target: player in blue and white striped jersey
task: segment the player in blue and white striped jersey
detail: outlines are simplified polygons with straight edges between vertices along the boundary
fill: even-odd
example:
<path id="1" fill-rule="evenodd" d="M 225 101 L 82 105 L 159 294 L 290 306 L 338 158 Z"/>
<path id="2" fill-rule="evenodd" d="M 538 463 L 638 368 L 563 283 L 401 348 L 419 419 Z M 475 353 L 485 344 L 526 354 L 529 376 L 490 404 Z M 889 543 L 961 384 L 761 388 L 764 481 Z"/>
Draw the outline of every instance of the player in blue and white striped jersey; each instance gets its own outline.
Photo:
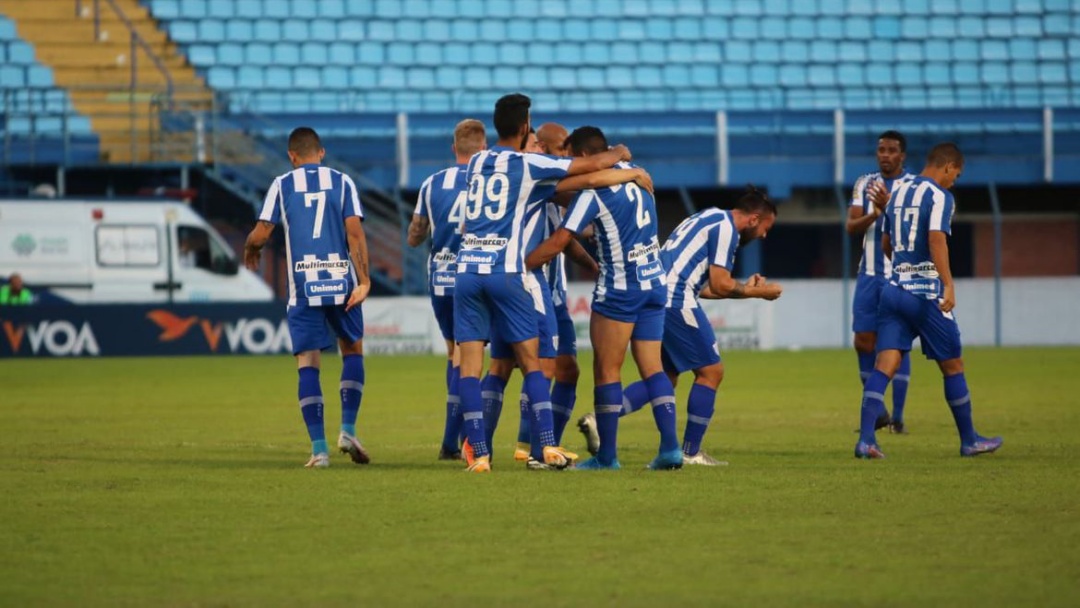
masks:
<path id="1" fill-rule="evenodd" d="M 881 290 L 891 274 L 891 263 L 881 250 L 882 225 L 881 213 L 890 193 L 895 191 L 901 183 L 915 177 L 904 168 L 906 157 L 906 138 L 899 132 L 892 130 L 881 133 L 878 139 L 876 155 L 879 171 L 861 176 L 855 183 L 846 226 L 848 234 L 863 234 L 862 252 L 852 304 L 854 342 L 862 383 L 870 375 L 874 364 L 878 307 Z M 905 433 L 903 414 L 910 377 L 910 358 L 905 354 L 893 385 L 893 411 L 891 419 L 887 411 L 877 423 L 879 429 L 888 425 L 892 432 Z"/>
<path id="2" fill-rule="evenodd" d="M 996 451 L 1003 444 L 1002 437 L 985 438 L 976 433 L 972 420 L 971 398 L 965 377 L 959 328 L 953 313 L 956 301 L 947 243 L 954 211 L 954 200 L 949 190 L 963 171 L 965 158 L 954 143 L 936 145 L 928 154 L 926 166 L 918 177 L 902 183 L 893 194 L 884 212 L 883 250 L 893 261 L 893 275 L 882 289 L 877 332 L 877 353 L 875 369 L 865 383 L 860 416 L 860 437 L 855 449 L 856 458 L 884 458 L 876 442 L 875 422 L 884 410 L 884 392 L 891 378 L 899 370 L 902 353 L 910 351 L 914 337 L 919 337 L 924 355 L 938 363 L 943 375 L 945 396 L 960 436 L 960 456 L 973 456 Z"/>
<path id="3" fill-rule="evenodd" d="M 715 409 L 716 392 L 724 377 L 724 369 L 712 325 L 699 304 L 699 298 L 758 298 L 775 301 L 782 294 L 782 287 L 755 274 L 745 285 L 732 277 L 737 249 L 753 240 L 765 238 L 775 222 L 777 211 L 775 205 L 762 193 L 751 186 L 738 200 L 733 210 L 705 209 L 685 219 L 669 236 L 661 252 L 661 258 L 667 270 L 666 282 L 668 293 L 662 350 L 663 365 L 673 385 L 677 383 L 678 375 L 686 371 L 693 371 L 694 383 L 689 394 L 686 423 L 682 446 L 684 464 L 713 466 L 723 464 L 701 450 L 701 444 Z M 649 400 L 646 388 L 641 382 L 626 387 L 623 415 L 639 410 Z"/>
<path id="4" fill-rule="evenodd" d="M 623 145 L 587 159 L 563 159 L 521 152 L 530 132 L 530 99 L 518 93 L 502 97 L 496 104 L 493 120 L 499 138 L 496 147 L 475 154 L 468 166 L 470 184 L 466 200 L 464 234 L 458 255 L 455 294 L 455 336 L 461 351 L 461 378 L 459 387 L 468 445 L 463 449 L 471 472 L 490 472 L 489 452 L 485 432 L 480 382 L 484 345 L 494 331 L 513 346 L 514 356 L 525 377 L 524 383 L 540 441 L 545 464 L 562 468 L 569 465 L 577 456 L 555 445 L 549 384 L 540 370 L 536 319 L 532 295 L 536 280 L 525 272 L 522 234 L 528 209 L 551 197 L 560 181 L 567 177 L 599 171 L 631 156 Z"/>
<path id="5" fill-rule="evenodd" d="M 277 177 L 270 186 L 256 226 L 249 235 L 245 247 L 245 265 L 257 271 L 261 252 L 277 223 L 285 228 L 286 257 L 289 270 L 289 294 L 287 316 L 293 351 L 298 363 L 300 409 L 312 443 L 312 457 L 305 466 L 319 468 L 328 466 L 329 460 L 323 420 L 323 399 L 319 381 L 320 351 L 333 345 L 327 324 L 336 332 L 343 359 L 341 380 L 342 420 L 337 446 L 359 464 L 368 464 L 369 456 L 356 436 L 355 425 L 361 401 L 364 379 L 363 352 L 363 321 L 360 305 L 370 290 L 367 247 L 362 224 L 363 214 L 356 186 L 348 176 L 320 164 L 325 154 L 317 133 L 310 128 L 299 127 L 289 135 L 288 154 L 294 170 Z"/>
<path id="6" fill-rule="evenodd" d="M 468 185 L 466 168 L 469 160 L 475 153 L 486 148 L 485 128 L 481 121 L 466 118 L 455 126 L 452 148 L 457 164 L 434 174 L 424 181 L 419 191 L 417 203 L 408 233 L 408 244 L 415 248 L 425 241 L 430 233 L 432 240 L 431 250 L 428 259 L 429 291 L 434 314 L 447 346 L 447 399 L 444 435 L 439 454 L 439 460 L 461 460 L 461 453 L 458 442 L 462 424 L 458 386 L 459 378 L 459 355 L 456 348 L 453 325 L 454 297 L 453 292 L 456 279 L 456 259 L 461 240 L 460 231 Z"/>
<path id="7" fill-rule="evenodd" d="M 600 440 L 599 450 L 595 457 L 578 465 L 583 469 L 618 469 L 616 438 L 622 401 L 621 368 L 629 345 L 648 391 L 661 440 L 657 456 L 649 466 L 654 469 L 671 469 L 682 467 L 682 456 L 675 427 L 674 390 L 661 365 L 660 342 L 663 335 L 663 312 L 667 297 L 664 268 L 660 260 L 655 201 L 651 193 L 632 184 L 581 191 L 570 206 L 559 230 L 527 257 L 529 268 L 537 268 L 551 260 L 591 223 L 597 240 L 597 259 L 600 269 L 594 292 L 590 329 L 594 353 L 595 413 Z M 580 127 L 570 135 L 569 142 L 574 155 L 587 157 L 607 149 L 607 142 L 601 130 L 594 127 Z M 630 170 L 629 164 L 619 163 L 621 168 Z"/>

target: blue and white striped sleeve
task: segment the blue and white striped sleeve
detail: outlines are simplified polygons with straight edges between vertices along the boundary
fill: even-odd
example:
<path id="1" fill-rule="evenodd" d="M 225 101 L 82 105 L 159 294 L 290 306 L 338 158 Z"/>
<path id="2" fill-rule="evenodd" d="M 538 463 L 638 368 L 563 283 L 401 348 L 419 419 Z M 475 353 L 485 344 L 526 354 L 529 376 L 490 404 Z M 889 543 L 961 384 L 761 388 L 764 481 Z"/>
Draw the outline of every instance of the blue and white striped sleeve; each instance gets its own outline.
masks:
<path id="1" fill-rule="evenodd" d="M 954 210 L 954 200 L 951 193 L 942 189 L 932 188 L 931 214 L 928 229 L 931 231 L 939 231 L 951 236 L 951 222 Z"/>
<path id="2" fill-rule="evenodd" d="M 565 217 L 562 222 L 561 227 L 579 234 L 589 225 L 599 212 L 599 200 L 594 190 L 586 190 L 580 192 L 571 204 Z"/>
<path id="3" fill-rule="evenodd" d="M 268 190 L 258 219 L 264 221 L 275 224 L 279 223 L 281 210 L 280 203 L 282 194 L 281 189 L 281 177 L 276 177 Z"/>
<path id="4" fill-rule="evenodd" d="M 344 217 L 356 216 L 363 220 L 364 216 L 357 189 L 353 181 L 349 176 L 342 174 L 342 186 L 344 191 L 345 201 Z"/>
<path id="5" fill-rule="evenodd" d="M 739 236 L 731 222 L 724 221 L 719 223 L 709 236 L 709 243 L 712 265 L 720 266 L 732 272 L 739 240 Z"/>
<path id="6" fill-rule="evenodd" d="M 430 203 L 431 187 L 434 176 L 429 176 L 423 183 L 419 191 L 417 198 L 417 202 L 414 211 L 414 215 L 421 216 L 430 219 Z"/>
<path id="7" fill-rule="evenodd" d="M 870 182 L 871 174 L 860 176 L 856 181 L 852 191 L 851 207 L 860 207 L 865 211 L 867 206 L 866 203 L 866 189 Z"/>
<path id="8" fill-rule="evenodd" d="M 523 155 L 524 160 L 529 166 L 528 168 L 530 176 L 537 181 L 554 180 L 560 180 L 566 176 L 573 159 L 556 157 L 542 154 L 528 153 Z"/>

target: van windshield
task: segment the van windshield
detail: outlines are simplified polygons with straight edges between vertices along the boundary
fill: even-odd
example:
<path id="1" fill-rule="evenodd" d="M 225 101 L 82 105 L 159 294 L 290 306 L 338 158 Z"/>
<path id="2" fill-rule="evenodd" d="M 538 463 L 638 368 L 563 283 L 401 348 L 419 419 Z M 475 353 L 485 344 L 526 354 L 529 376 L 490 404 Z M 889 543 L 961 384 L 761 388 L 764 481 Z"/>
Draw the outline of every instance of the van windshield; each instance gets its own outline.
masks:
<path id="1" fill-rule="evenodd" d="M 180 267 L 188 268 L 198 268 L 216 274 L 229 275 L 236 274 L 238 265 L 230 251 L 216 239 L 203 227 L 183 225 L 177 227 L 177 239 L 178 243 L 177 254 Z"/>

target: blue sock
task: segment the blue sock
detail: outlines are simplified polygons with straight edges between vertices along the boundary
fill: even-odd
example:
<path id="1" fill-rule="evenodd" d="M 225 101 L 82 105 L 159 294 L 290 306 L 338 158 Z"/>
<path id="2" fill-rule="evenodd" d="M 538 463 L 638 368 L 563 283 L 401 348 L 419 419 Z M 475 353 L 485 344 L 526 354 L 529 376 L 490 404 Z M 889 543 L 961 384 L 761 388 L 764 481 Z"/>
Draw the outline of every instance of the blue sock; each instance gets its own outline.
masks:
<path id="1" fill-rule="evenodd" d="M 875 424 L 878 417 L 885 411 L 884 394 L 889 382 L 888 376 L 880 371 L 874 370 L 865 383 L 861 408 L 860 425 L 860 441 L 869 444 L 876 444 Z"/>
<path id="2" fill-rule="evenodd" d="M 865 386 L 867 380 L 874 370 L 876 355 L 875 353 L 865 353 L 857 352 L 860 379 L 861 383 Z"/>
<path id="3" fill-rule="evenodd" d="M 555 381 L 552 391 L 552 410 L 556 445 L 561 445 L 561 440 L 565 429 L 572 415 L 576 400 L 576 384 L 566 383 Z"/>
<path id="4" fill-rule="evenodd" d="M 459 382 L 459 391 L 466 435 L 476 457 L 485 456 L 489 454 L 483 415 L 483 405 L 479 378 L 469 377 L 462 377 Z"/>
<path id="5" fill-rule="evenodd" d="M 462 431 L 462 420 L 459 391 L 459 367 L 453 367 L 448 384 L 448 394 L 446 408 L 446 416 L 442 446 L 444 451 L 451 453 L 459 451 L 459 437 Z"/>
<path id="6" fill-rule="evenodd" d="M 685 429 L 682 449 L 685 454 L 696 455 L 700 449 L 702 440 L 711 420 L 715 408 L 716 390 L 700 384 L 694 383 L 691 388 L 688 401 L 688 415 Z"/>
<path id="7" fill-rule="evenodd" d="M 530 423 L 531 415 L 531 410 L 528 405 L 528 399 L 526 394 L 522 393 L 519 400 L 520 405 L 519 412 L 519 427 L 517 437 L 517 442 L 525 444 L 530 443 L 531 439 L 531 427 Z"/>
<path id="8" fill-rule="evenodd" d="M 673 385 L 667 375 L 661 371 L 644 380 L 652 406 L 654 419 L 660 435 L 660 452 L 667 452 L 680 449 L 676 426 L 675 394 Z"/>
<path id="9" fill-rule="evenodd" d="M 340 392 L 342 407 L 342 419 L 341 430 L 349 435 L 356 436 L 356 423 L 361 403 L 365 377 L 365 373 L 362 355 L 344 355 L 343 360 L 343 367 L 341 375 Z"/>
<path id="10" fill-rule="evenodd" d="M 527 395 L 529 400 L 533 417 L 531 421 L 531 426 L 539 441 L 539 448 L 556 445 L 554 434 L 550 392 L 550 381 L 538 370 L 525 375 L 523 383 L 524 391 Z"/>
<path id="11" fill-rule="evenodd" d="M 298 395 L 300 410 L 311 441 L 313 454 L 328 453 L 328 449 L 325 437 L 323 410 L 323 400 L 319 377 L 319 369 L 314 367 L 304 367 L 299 369 Z"/>
<path id="12" fill-rule="evenodd" d="M 487 440 L 489 447 L 493 445 L 493 437 L 498 424 L 503 406 L 505 383 L 500 377 L 489 373 L 485 377 L 480 386 Z"/>
<path id="13" fill-rule="evenodd" d="M 620 412 L 620 416 L 625 416 L 633 413 L 643 408 L 649 401 L 649 394 L 645 382 L 639 380 L 624 388 L 623 393 L 623 404 Z"/>
<path id="14" fill-rule="evenodd" d="M 959 374 L 944 377 L 944 384 L 945 397 L 952 413 L 962 444 L 969 445 L 976 441 L 977 435 L 973 426 L 970 394 L 964 374 Z"/>
<path id="15" fill-rule="evenodd" d="M 902 357 L 899 369 L 892 382 L 892 399 L 893 407 L 892 420 L 896 423 L 902 423 L 904 408 L 910 380 L 911 366 L 910 351 L 906 351 L 902 353 Z"/>
<path id="16" fill-rule="evenodd" d="M 623 390 L 621 384 L 617 382 L 594 387 L 594 409 L 600 444 L 596 459 L 605 464 L 610 464 L 617 459 L 617 435 L 620 413 L 622 409 Z"/>
<path id="17" fill-rule="evenodd" d="M 458 372 L 458 368 L 454 366 L 452 360 L 447 360 L 446 373 L 446 382 L 447 390 L 449 391 L 451 383 L 454 379 L 454 377 Z"/>

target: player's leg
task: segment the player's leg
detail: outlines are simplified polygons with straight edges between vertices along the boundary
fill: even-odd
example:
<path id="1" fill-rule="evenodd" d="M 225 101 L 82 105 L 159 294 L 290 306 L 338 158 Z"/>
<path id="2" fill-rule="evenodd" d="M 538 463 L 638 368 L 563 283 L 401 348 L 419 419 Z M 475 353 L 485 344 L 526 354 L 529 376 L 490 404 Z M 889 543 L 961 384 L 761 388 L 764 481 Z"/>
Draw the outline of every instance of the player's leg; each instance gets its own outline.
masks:
<path id="1" fill-rule="evenodd" d="M 564 431 L 572 416 L 576 401 L 576 390 L 580 373 L 576 356 L 576 329 L 566 306 L 562 304 L 554 308 L 555 324 L 557 337 L 554 376 L 554 382 L 552 390 L 553 414 L 556 441 L 561 445 Z"/>
<path id="2" fill-rule="evenodd" d="M 894 286 L 886 286 L 882 291 L 878 314 L 877 348 L 878 352 L 875 362 L 875 368 L 865 382 L 861 403 L 859 439 L 854 454 L 859 458 L 883 458 L 884 454 L 877 445 L 876 432 L 878 419 L 885 413 L 884 394 L 891 379 L 899 367 L 903 351 L 908 351 L 916 334 L 915 323 L 919 313 L 919 300 Z"/>
<path id="3" fill-rule="evenodd" d="M 460 367 L 459 392 L 461 408 L 468 445 L 468 449 L 464 449 L 467 459 L 469 472 L 490 472 L 490 461 L 483 416 L 483 408 L 480 385 L 480 376 L 483 368 L 484 344 L 491 332 L 491 312 L 485 282 L 490 276 L 460 273 L 455 287 L 454 320 L 455 336 L 460 354 Z"/>
<path id="4" fill-rule="evenodd" d="M 537 312 L 538 332 L 538 350 L 540 370 L 548 384 L 549 390 L 555 373 L 555 358 L 557 353 L 555 345 L 555 338 L 557 331 L 554 315 L 550 303 L 546 303 L 546 312 Z M 531 424 L 531 418 L 527 415 L 530 409 L 522 408 L 522 415 L 519 424 L 519 438 L 523 431 L 529 437 L 530 453 L 535 466 L 543 461 L 543 443 L 537 429 L 536 425 Z M 552 395 L 552 425 L 554 434 L 557 424 L 554 397 Z M 528 396 L 525 392 L 523 383 L 522 403 L 529 402 Z M 554 435 L 554 445 L 560 445 L 560 439 L 558 435 Z M 550 296 L 544 295 L 548 300 Z M 549 293 L 544 289 L 544 294 Z"/>
<path id="5" fill-rule="evenodd" d="M 904 422 L 904 412 L 910 379 L 911 369 L 910 352 L 904 352 L 897 372 L 894 376 L 892 382 L 892 395 L 893 409 L 889 426 L 891 432 L 895 434 L 906 434 L 907 432 Z"/>
<path id="6" fill-rule="evenodd" d="M 644 381 L 649 394 L 654 420 L 660 435 L 660 442 L 657 458 L 649 465 L 653 470 L 681 468 L 682 464 L 682 452 L 677 431 L 674 387 L 663 367 L 661 359 L 661 345 L 664 334 L 664 326 L 666 293 L 657 293 L 650 293 L 645 304 L 638 314 L 631 337 L 631 351 L 641 377 Z"/>
<path id="7" fill-rule="evenodd" d="M 446 344 L 447 354 L 446 384 L 447 390 L 446 411 L 443 437 L 438 458 L 442 460 L 459 460 L 461 456 L 459 441 L 463 420 L 461 414 L 459 390 L 460 370 L 460 358 L 457 352 L 453 328 L 453 295 L 442 296 L 432 295 L 431 300 L 436 320 Z"/>
<path id="8" fill-rule="evenodd" d="M 590 323 L 590 339 L 593 347 L 594 415 L 599 442 L 598 450 L 595 457 L 580 464 L 578 468 L 591 469 L 619 468 L 617 456 L 617 435 L 619 418 L 622 407 L 621 369 L 633 330 L 633 323 L 619 320 L 606 316 L 600 312 L 600 307 L 594 302 Z"/>
<path id="9" fill-rule="evenodd" d="M 323 307 L 328 323 L 338 337 L 338 343 L 343 359 L 343 364 L 339 387 L 342 410 L 338 446 L 342 452 L 348 454 L 355 464 L 369 464 L 370 457 L 357 437 L 356 424 L 361 404 L 365 378 L 363 351 L 363 319 L 361 307 L 357 306 L 347 312 L 341 307 Z"/>
<path id="10" fill-rule="evenodd" d="M 715 466 L 726 463 L 719 461 L 705 453 L 701 448 L 704 436 L 714 415 L 717 390 L 724 377 L 724 367 L 722 361 L 693 370 L 695 378 L 688 397 L 687 410 L 687 420 L 683 437 L 684 464 Z"/>
<path id="11" fill-rule="evenodd" d="M 971 396 L 965 377 L 959 330 L 953 314 L 940 312 L 936 301 L 926 301 L 924 305 L 925 315 L 919 327 L 919 334 L 924 354 L 937 362 L 942 372 L 945 398 L 957 428 L 961 443 L 960 456 L 975 456 L 996 451 L 1004 443 L 1001 437 L 983 437 L 976 432 L 972 418 Z"/>
<path id="12" fill-rule="evenodd" d="M 332 341 L 326 327 L 323 314 L 316 307 L 300 306 L 289 306 L 287 313 L 288 324 L 298 368 L 298 398 L 300 411 L 312 445 L 312 455 L 305 466 L 312 468 L 321 468 L 329 466 L 329 452 L 325 436 L 324 417 L 324 403 L 320 380 L 320 351 L 332 345 Z"/>
<path id="13" fill-rule="evenodd" d="M 879 277 L 860 274 L 857 278 L 852 305 L 852 327 L 854 334 L 853 344 L 856 351 L 859 369 L 860 381 L 863 387 L 873 371 L 875 366 L 878 313 L 881 291 L 885 282 Z M 878 429 L 883 428 L 891 422 L 887 409 L 876 422 Z"/>
<path id="14" fill-rule="evenodd" d="M 512 347 L 493 332 L 490 348 L 491 356 L 487 373 L 484 377 L 481 386 L 481 393 L 486 431 L 489 449 L 493 450 L 493 438 L 500 419 L 503 408 L 505 387 L 515 367 Z"/>

